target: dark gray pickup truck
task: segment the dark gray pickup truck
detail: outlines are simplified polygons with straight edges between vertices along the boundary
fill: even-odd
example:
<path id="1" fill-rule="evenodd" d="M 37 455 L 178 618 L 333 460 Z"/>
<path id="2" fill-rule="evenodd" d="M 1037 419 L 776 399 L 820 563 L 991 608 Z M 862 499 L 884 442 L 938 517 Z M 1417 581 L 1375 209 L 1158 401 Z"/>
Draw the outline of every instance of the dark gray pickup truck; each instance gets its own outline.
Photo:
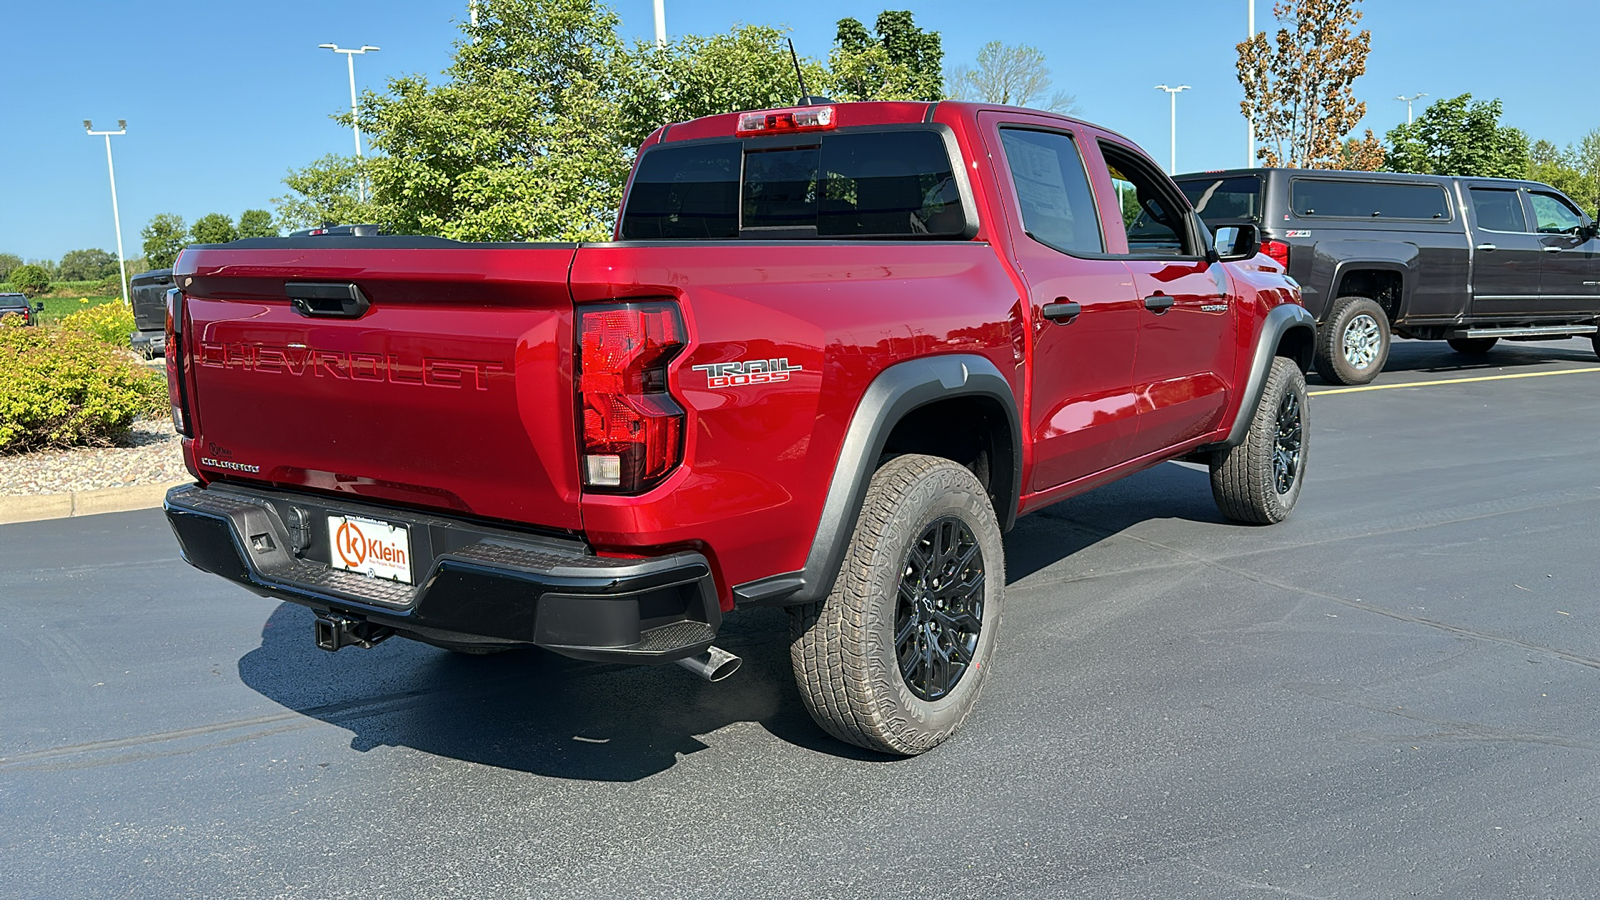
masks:
<path id="1" fill-rule="evenodd" d="M 1317 371 L 1327 380 L 1361 385 L 1374 379 L 1386 363 L 1391 332 L 1405 338 L 1444 340 L 1464 354 L 1485 354 L 1500 340 L 1548 340 L 1590 334 L 1600 355 L 1600 244 L 1595 221 L 1566 196 L 1548 185 L 1522 180 L 1263 168 L 1178 175 L 1175 179 L 1212 230 L 1249 221 L 1260 225 L 1264 252 L 1281 263 L 1302 286 L 1305 305 L 1318 321 Z"/>

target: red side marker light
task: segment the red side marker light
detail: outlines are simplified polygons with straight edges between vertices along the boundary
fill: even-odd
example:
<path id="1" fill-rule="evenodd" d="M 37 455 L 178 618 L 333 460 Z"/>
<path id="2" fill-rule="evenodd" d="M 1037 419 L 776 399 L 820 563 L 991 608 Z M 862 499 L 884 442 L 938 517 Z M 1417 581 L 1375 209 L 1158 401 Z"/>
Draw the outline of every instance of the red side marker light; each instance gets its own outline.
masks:
<path id="1" fill-rule="evenodd" d="M 835 108 L 831 106 L 818 106 L 740 113 L 736 134 L 743 135 L 823 130 L 835 127 Z"/>

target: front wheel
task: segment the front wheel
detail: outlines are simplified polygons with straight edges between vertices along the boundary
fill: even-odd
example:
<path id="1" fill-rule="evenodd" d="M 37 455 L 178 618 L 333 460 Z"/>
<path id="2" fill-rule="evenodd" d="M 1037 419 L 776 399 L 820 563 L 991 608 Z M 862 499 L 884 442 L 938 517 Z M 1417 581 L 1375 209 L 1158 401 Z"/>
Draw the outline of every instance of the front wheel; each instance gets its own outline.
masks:
<path id="1" fill-rule="evenodd" d="M 972 473 L 949 459 L 906 454 L 888 461 L 874 474 L 840 572 L 829 595 L 822 601 L 790 609 L 791 661 L 799 691 L 812 718 L 830 735 L 857 746 L 892 754 L 913 755 L 932 749 L 956 731 L 974 708 L 993 654 L 1004 594 L 1005 574 L 1002 536 L 988 495 Z"/>
<path id="2" fill-rule="evenodd" d="M 1371 382 L 1383 369 L 1390 347 L 1390 329 L 1387 314 L 1374 300 L 1364 297 L 1344 297 L 1333 301 L 1324 326 L 1318 330 L 1316 359 L 1316 370 L 1326 381 L 1348 385 L 1359 385 Z"/>
<path id="3" fill-rule="evenodd" d="M 1305 381 L 1298 365 L 1291 359 L 1276 356 L 1243 443 L 1215 454 L 1211 460 L 1210 475 L 1214 498 L 1220 511 L 1229 519 L 1247 524 L 1274 524 L 1287 518 L 1298 500 L 1302 487 L 1309 446 L 1308 409 Z"/>

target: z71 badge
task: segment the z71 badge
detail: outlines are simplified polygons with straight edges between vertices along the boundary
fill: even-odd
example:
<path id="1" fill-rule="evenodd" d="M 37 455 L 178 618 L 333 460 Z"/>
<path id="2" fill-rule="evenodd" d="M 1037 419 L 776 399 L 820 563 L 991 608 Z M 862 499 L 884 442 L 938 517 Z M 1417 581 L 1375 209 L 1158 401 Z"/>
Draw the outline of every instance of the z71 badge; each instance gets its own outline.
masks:
<path id="1" fill-rule="evenodd" d="M 791 366 L 786 358 L 777 358 L 718 363 L 690 367 L 695 371 L 706 372 L 708 387 L 713 389 L 788 382 L 791 372 L 801 371 L 802 366 Z"/>

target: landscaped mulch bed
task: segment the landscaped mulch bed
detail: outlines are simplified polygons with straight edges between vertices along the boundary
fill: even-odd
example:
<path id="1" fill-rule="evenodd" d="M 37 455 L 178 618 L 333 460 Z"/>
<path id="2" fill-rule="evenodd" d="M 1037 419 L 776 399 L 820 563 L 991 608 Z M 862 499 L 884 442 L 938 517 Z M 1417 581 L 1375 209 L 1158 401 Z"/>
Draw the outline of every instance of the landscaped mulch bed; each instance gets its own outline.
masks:
<path id="1" fill-rule="evenodd" d="M 164 417 L 136 422 L 127 440 L 121 446 L 0 455 L 0 495 L 41 495 L 106 488 L 169 483 L 189 477 L 181 456 L 181 445 L 170 420 Z"/>

